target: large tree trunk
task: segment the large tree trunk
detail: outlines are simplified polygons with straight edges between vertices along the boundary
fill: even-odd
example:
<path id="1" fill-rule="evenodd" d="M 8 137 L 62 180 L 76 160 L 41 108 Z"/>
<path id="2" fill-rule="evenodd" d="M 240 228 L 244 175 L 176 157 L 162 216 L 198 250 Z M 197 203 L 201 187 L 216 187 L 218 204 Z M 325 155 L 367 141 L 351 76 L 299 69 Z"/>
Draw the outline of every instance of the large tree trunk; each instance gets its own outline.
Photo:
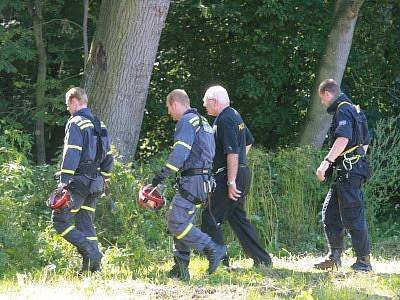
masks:
<path id="1" fill-rule="evenodd" d="M 107 123 L 112 141 L 121 157 L 121 162 L 126 162 L 133 158 L 137 146 L 152 70 L 154 63 L 161 33 L 169 8 L 170 0 L 103 0 L 95 34 L 91 47 L 85 75 L 85 86 L 89 96 L 94 112 Z"/>
<path id="2" fill-rule="evenodd" d="M 328 36 L 325 53 L 324 53 L 313 89 L 310 105 L 307 114 L 306 122 L 300 140 L 300 145 L 309 145 L 318 149 L 322 147 L 325 137 L 330 125 L 331 116 L 326 113 L 326 108 L 321 105 L 318 91 L 318 87 L 321 82 L 326 79 L 331 78 L 335 80 L 340 84 L 342 79 L 351 47 L 354 29 L 360 8 L 365 0 L 352 1 L 350 0 L 337 0 L 335 6 L 334 14 L 331 31 Z"/>
<path id="3" fill-rule="evenodd" d="M 33 32 L 38 55 L 38 64 L 35 95 L 37 111 L 35 125 L 35 132 L 36 156 L 38 164 L 44 164 L 46 161 L 44 132 L 44 121 L 41 115 L 44 105 L 46 88 L 45 84 L 47 69 L 47 56 L 45 46 L 45 42 L 43 38 L 42 17 L 42 0 L 32 0 L 27 2 L 29 11 L 31 15 L 33 23 Z"/>

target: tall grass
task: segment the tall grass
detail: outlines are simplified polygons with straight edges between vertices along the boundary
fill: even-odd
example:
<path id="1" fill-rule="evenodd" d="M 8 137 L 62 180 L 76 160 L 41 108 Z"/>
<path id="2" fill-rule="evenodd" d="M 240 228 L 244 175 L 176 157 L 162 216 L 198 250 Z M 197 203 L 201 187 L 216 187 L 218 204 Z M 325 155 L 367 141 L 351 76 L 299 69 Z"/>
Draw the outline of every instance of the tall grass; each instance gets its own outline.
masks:
<path id="1" fill-rule="evenodd" d="M 375 137 L 371 146 L 369 156 L 371 176 L 365 187 L 365 193 L 367 205 L 367 214 L 369 222 L 369 227 L 372 232 L 381 230 L 377 226 L 379 223 L 381 228 L 384 222 L 387 227 L 390 227 L 385 230 L 391 230 L 391 226 L 397 222 L 400 216 L 400 186 L 399 174 L 400 166 L 400 133 L 399 129 L 400 125 L 400 117 L 393 117 L 381 120 L 377 124 L 375 132 Z"/>
<path id="2" fill-rule="evenodd" d="M 313 175 L 321 157 L 309 148 L 294 148 L 281 150 L 275 153 L 268 153 L 260 149 L 253 149 L 250 156 L 250 167 L 252 171 L 252 184 L 247 203 L 250 218 L 266 245 L 270 245 L 277 249 L 284 247 L 298 247 L 312 244 L 315 249 L 315 243 L 313 239 L 321 233 L 321 225 L 318 217 L 327 187 L 318 183 Z"/>

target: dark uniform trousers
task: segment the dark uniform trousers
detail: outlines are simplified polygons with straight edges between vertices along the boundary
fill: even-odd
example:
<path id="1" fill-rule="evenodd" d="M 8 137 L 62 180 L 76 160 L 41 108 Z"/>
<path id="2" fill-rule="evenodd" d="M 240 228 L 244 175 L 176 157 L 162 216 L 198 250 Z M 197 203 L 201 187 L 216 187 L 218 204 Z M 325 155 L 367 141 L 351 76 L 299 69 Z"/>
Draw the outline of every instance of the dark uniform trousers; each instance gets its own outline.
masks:
<path id="1" fill-rule="evenodd" d="M 251 182 L 250 169 L 246 166 L 240 166 L 238 172 L 236 180 L 237 188 L 242 192 L 240 197 L 236 202 L 228 198 L 227 176 L 226 171 L 217 174 L 215 177 L 217 185 L 209 204 L 212 216 L 208 208 L 203 210 L 201 230 L 210 235 L 214 242 L 224 245 L 224 240 L 221 225 L 226 219 L 235 233 L 246 255 L 253 259 L 257 263 L 263 263 L 270 264 L 271 258 L 261 245 L 256 233 L 253 227 L 250 223 L 246 215 L 245 207 L 246 195 L 248 194 Z M 214 223 L 213 216 L 214 217 L 217 224 Z"/>
<path id="2" fill-rule="evenodd" d="M 369 244 L 367 223 L 365 217 L 365 206 L 363 194 L 361 187 L 364 180 L 363 176 L 353 174 L 349 171 L 348 175 L 343 171 L 338 171 L 338 175 L 329 190 L 324 203 L 322 212 L 325 234 L 330 248 L 342 250 L 344 234 L 346 228 L 351 236 L 353 248 L 357 257 L 366 256 L 370 254 L 370 248 Z"/>
<path id="3" fill-rule="evenodd" d="M 60 235 L 78 248 L 88 240 L 94 247 L 98 249 L 98 244 L 94 222 L 96 206 L 98 199 L 98 194 L 89 194 L 86 198 L 74 190 L 70 191 L 71 197 L 71 206 L 53 210 L 52 215 L 52 220 L 53 226 L 57 232 Z M 102 180 L 99 175 L 99 180 Z"/>
<path id="4" fill-rule="evenodd" d="M 174 247 L 173 251 L 175 256 L 187 261 L 190 259 L 190 252 L 191 248 L 201 252 L 211 240 L 211 239 L 208 235 L 204 233 L 194 225 L 194 221 L 197 208 L 195 204 L 184 198 L 179 193 L 174 196 L 168 215 L 168 229 L 174 237 Z"/>

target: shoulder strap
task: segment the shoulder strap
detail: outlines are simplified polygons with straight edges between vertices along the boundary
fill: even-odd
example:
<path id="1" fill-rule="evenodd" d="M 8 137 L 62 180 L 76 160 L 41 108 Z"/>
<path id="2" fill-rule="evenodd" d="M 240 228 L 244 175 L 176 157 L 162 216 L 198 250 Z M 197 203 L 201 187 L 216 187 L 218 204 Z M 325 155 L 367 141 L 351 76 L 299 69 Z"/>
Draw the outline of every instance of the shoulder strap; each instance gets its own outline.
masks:
<path id="1" fill-rule="evenodd" d="M 361 109 L 359 105 L 355 105 L 349 102 L 345 101 L 341 102 L 337 107 L 337 109 L 343 105 L 348 104 L 346 105 L 350 105 L 356 109 L 357 113 L 360 113 Z"/>
<path id="2" fill-rule="evenodd" d="M 360 106 L 346 101 L 343 101 L 338 105 L 337 110 L 343 105 L 347 105 L 346 104 L 351 106 L 356 110 L 357 114 L 353 111 L 351 113 L 356 123 L 354 125 L 356 128 L 358 134 L 357 135 L 358 140 L 356 141 L 356 145 L 344 151 L 341 155 L 342 155 L 353 152 L 355 150 L 359 147 L 363 145 L 362 140 L 362 130 L 361 125 L 362 127 L 362 121 L 360 117 L 361 110 Z"/>
<path id="3" fill-rule="evenodd" d="M 101 138 L 101 137 L 106 135 L 103 133 L 100 120 L 94 115 L 93 116 L 93 117 L 87 115 L 81 114 L 78 111 L 77 115 L 81 116 L 91 121 L 94 127 L 94 133 L 97 139 L 97 148 L 96 152 L 95 161 L 96 164 L 100 164 L 100 163 L 102 159 L 102 154 L 104 150 L 103 148 L 103 144 Z"/>

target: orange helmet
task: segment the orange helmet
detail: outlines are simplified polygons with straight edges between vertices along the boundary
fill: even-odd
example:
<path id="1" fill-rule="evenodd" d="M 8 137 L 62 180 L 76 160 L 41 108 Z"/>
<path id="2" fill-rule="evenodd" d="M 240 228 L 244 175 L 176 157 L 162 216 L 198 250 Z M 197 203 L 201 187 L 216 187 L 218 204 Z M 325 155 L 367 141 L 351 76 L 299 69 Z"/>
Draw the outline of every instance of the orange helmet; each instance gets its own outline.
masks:
<path id="1" fill-rule="evenodd" d="M 71 199 L 69 191 L 65 189 L 60 189 L 58 188 L 52 192 L 49 197 L 47 201 L 47 206 L 53 209 L 56 209 L 60 208 L 64 206 L 69 206 Z"/>
<path id="2" fill-rule="evenodd" d="M 138 204 L 143 207 L 147 209 L 159 210 L 160 209 L 165 205 L 166 201 L 164 197 L 160 192 L 158 188 L 150 185 L 146 185 L 148 186 L 144 186 L 139 189 L 139 195 Z"/>

